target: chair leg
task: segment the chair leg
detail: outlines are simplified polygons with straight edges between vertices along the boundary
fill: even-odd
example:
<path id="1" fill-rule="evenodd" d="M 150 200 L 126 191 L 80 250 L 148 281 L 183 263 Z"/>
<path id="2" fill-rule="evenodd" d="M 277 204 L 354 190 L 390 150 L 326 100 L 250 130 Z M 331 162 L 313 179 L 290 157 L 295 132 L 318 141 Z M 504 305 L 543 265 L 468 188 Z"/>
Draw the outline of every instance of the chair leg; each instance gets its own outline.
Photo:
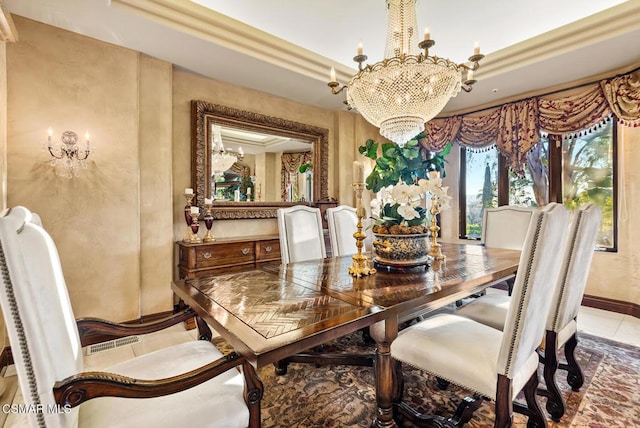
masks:
<path id="1" fill-rule="evenodd" d="M 448 387 L 450 383 L 450 382 L 446 380 L 439 377 L 436 377 L 437 385 L 438 389 L 441 390 L 446 390 Z"/>
<path id="2" fill-rule="evenodd" d="M 557 333 L 552 331 L 546 331 L 544 358 L 544 377 L 546 385 L 546 390 L 544 394 L 547 398 L 546 409 L 549 414 L 554 421 L 558 422 L 565 412 L 565 404 L 555 380 L 555 374 L 558 368 L 557 351 Z"/>
<path id="3" fill-rule="evenodd" d="M 547 423 L 546 418 L 537 400 L 538 373 L 535 371 L 525 386 L 523 390 L 527 404 L 528 411 L 527 414 L 528 417 L 527 428 L 536 428 L 547 427 Z"/>
<path id="4" fill-rule="evenodd" d="M 577 333 L 574 333 L 564 346 L 564 351 L 567 364 L 567 383 L 571 386 L 573 391 L 579 391 L 584 382 L 584 379 L 582 371 L 577 362 L 575 355 L 575 350 L 578 344 Z"/>
<path id="5" fill-rule="evenodd" d="M 515 277 L 505 280 L 508 286 L 508 295 L 511 296 L 512 294 L 513 289 L 515 281 Z"/>
<path id="6" fill-rule="evenodd" d="M 211 342 L 213 336 L 211 330 L 208 325 L 201 317 L 197 316 L 196 315 L 195 319 L 199 333 L 198 338 L 199 340 L 203 340 Z"/>
<path id="7" fill-rule="evenodd" d="M 250 417 L 249 424 L 249 428 L 257 428 L 261 427 L 261 400 L 263 396 L 263 385 L 254 368 L 245 360 L 242 367 L 245 380 L 244 397 L 245 402 L 249 410 Z"/>
<path id="8" fill-rule="evenodd" d="M 398 403 L 402 401 L 404 392 L 404 379 L 402 367 L 402 363 L 399 361 L 394 359 L 392 361 L 394 373 L 393 382 L 393 396 L 392 400 L 394 403 Z"/>
<path id="9" fill-rule="evenodd" d="M 503 375 L 499 374 L 497 382 L 497 390 L 495 404 L 495 415 L 494 428 L 504 428 L 511 427 L 513 415 L 512 390 L 512 383 L 510 379 Z"/>

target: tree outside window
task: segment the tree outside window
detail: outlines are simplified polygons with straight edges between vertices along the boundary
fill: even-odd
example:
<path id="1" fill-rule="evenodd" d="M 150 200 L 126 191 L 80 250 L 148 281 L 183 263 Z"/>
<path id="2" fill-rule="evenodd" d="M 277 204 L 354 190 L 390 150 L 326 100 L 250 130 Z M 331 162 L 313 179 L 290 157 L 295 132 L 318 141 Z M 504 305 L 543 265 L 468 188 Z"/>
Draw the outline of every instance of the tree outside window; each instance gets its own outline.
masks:
<path id="1" fill-rule="evenodd" d="M 482 231 L 483 212 L 485 208 L 498 206 L 497 191 L 498 163 L 497 149 L 495 147 L 489 150 L 480 152 L 464 149 L 465 153 L 466 176 L 465 183 L 465 230 L 463 237 L 471 239 L 480 239 Z"/>

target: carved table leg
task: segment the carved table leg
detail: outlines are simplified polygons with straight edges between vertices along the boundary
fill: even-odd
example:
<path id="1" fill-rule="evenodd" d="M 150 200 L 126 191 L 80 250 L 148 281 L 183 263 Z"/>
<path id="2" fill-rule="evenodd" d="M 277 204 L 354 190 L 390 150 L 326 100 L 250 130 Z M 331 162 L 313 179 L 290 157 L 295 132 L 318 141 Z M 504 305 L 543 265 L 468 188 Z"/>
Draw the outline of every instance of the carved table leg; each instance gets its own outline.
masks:
<path id="1" fill-rule="evenodd" d="M 397 428 L 397 425 L 393 418 L 393 399 L 396 394 L 397 383 L 394 380 L 395 374 L 393 361 L 391 357 L 390 347 L 392 342 L 397 336 L 397 317 L 393 317 L 385 320 L 384 337 L 380 338 L 376 336 L 376 353 L 375 376 L 377 411 L 372 427 L 380 428 L 385 427 Z"/>

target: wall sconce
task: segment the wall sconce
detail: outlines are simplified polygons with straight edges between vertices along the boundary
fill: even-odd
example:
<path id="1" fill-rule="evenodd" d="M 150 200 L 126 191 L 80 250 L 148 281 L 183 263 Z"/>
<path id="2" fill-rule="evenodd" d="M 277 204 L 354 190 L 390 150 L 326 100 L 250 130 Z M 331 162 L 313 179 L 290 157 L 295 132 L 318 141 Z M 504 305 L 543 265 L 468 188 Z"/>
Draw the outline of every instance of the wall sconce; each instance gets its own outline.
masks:
<path id="1" fill-rule="evenodd" d="M 85 160 L 88 158 L 91 151 L 90 146 L 89 133 L 85 133 L 85 145 L 84 149 L 80 148 L 78 144 L 78 136 L 75 132 L 69 131 L 62 132 L 60 143 L 52 143 L 53 130 L 49 127 L 48 134 L 48 139 L 47 148 L 50 154 L 54 159 L 51 160 L 51 164 L 55 169 L 57 174 L 67 178 L 72 178 L 79 175 L 81 168 L 86 169 L 87 167 Z"/>

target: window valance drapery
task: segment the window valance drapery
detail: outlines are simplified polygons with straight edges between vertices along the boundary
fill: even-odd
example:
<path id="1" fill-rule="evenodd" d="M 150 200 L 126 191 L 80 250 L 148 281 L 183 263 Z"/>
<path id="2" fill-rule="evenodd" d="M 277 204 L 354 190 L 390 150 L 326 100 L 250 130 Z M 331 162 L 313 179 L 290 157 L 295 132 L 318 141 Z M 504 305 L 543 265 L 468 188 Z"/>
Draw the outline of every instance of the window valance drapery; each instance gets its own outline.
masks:
<path id="1" fill-rule="evenodd" d="M 563 134 L 582 131 L 605 121 L 611 115 L 615 115 L 624 126 L 640 126 L 640 68 L 624 75 L 613 77 L 588 86 L 578 94 L 565 96 L 561 94 L 539 96 L 507 104 L 477 113 L 430 120 L 425 126 L 425 137 L 420 140 L 420 144 L 426 149 L 437 152 L 443 149 L 448 142 L 457 142 L 464 146 L 476 149 L 494 146 L 507 159 L 509 167 L 518 174 L 523 174 L 528 154 L 540 141 L 540 131 L 555 134 Z"/>
<path id="2" fill-rule="evenodd" d="M 288 186 L 291 181 L 291 173 L 296 174 L 299 170 L 300 166 L 313 160 L 313 151 L 306 151 L 308 152 L 290 153 L 283 153 L 281 156 L 281 165 L 282 163 L 281 172 L 281 194 L 282 200 L 286 200 Z"/>

